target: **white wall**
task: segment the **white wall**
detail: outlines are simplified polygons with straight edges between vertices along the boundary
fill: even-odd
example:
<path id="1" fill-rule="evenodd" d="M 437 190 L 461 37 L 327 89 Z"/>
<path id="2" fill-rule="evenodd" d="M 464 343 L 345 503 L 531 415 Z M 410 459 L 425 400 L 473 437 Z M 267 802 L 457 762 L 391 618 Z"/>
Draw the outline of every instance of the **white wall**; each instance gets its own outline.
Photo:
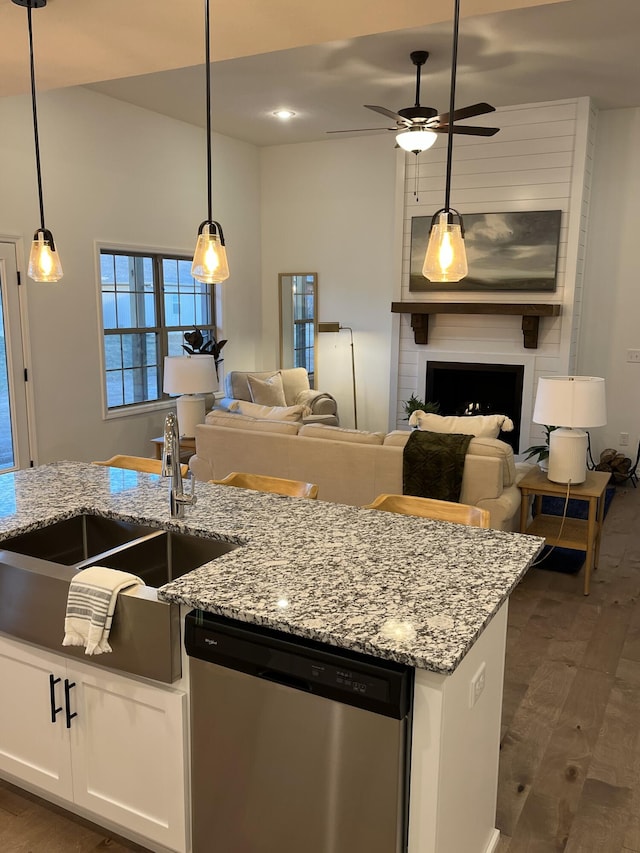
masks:
<path id="1" fill-rule="evenodd" d="M 403 314 L 398 325 L 396 414 L 399 427 L 403 422 L 402 402 L 412 394 L 424 395 L 425 360 L 470 360 L 512 363 L 517 356 L 525 366 L 525 390 L 529 389 L 529 399 L 523 400 L 523 416 L 531 412 L 538 376 L 574 372 L 580 315 L 580 297 L 595 115 L 587 98 L 503 108 L 479 121 L 502 129 L 493 138 L 455 137 L 451 202 L 460 213 L 558 209 L 563 212 L 558 259 L 557 288 L 552 292 L 465 292 L 463 280 L 459 291 L 410 292 L 409 287 L 411 217 L 430 216 L 443 205 L 446 144 L 444 138 L 417 160 L 408 155 L 405 188 L 402 286 L 399 296 L 402 301 L 506 302 L 537 302 L 561 304 L 561 316 L 541 319 L 538 349 L 524 349 L 520 317 L 488 315 L 439 315 L 429 319 L 429 345 L 415 345 L 409 314 Z M 522 419 L 521 449 L 543 437 L 542 428 Z M 418 203 L 414 196 L 416 167 L 418 171 Z"/>
<path id="2" fill-rule="evenodd" d="M 27 279 L 31 377 L 34 391 L 37 446 L 32 454 L 38 463 L 64 458 L 84 460 L 107 457 L 117 452 L 150 455 L 149 438 L 161 434 L 164 411 L 109 420 L 103 420 L 100 369 L 101 336 L 99 332 L 95 241 L 192 253 L 198 224 L 206 217 L 206 177 L 205 136 L 202 130 L 81 88 L 47 92 L 38 97 L 46 224 L 53 231 L 65 272 L 59 285 L 38 284 Z M 223 288 L 223 337 L 230 339 L 223 353 L 226 364 L 253 360 L 260 331 L 259 162 L 256 147 L 216 135 L 214 139 L 214 218 L 223 223 L 232 275 Z M 21 237 L 27 246 L 39 224 L 30 101 L 23 97 L 0 99 L 0 234 Z"/>
<path id="3" fill-rule="evenodd" d="M 603 376 L 607 379 L 608 425 L 601 430 L 601 446 L 618 448 L 634 459 L 640 435 L 640 364 L 626 363 L 626 349 L 640 349 L 640 288 L 638 284 L 638 257 L 640 209 L 640 108 L 603 111 L 599 117 L 596 140 L 590 222 L 588 232 L 582 327 L 578 355 L 579 373 Z M 630 447 L 620 446 L 620 432 L 629 432 Z"/>
<path id="4" fill-rule="evenodd" d="M 260 153 L 262 178 L 262 282 L 264 350 L 261 367 L 266 369 L 278 364 L 278 272 L 318 272 L 319 320 L 336 321 L 353 328 L 357 387 L 358 426 L 362 429 L 386 430 L 388 425 L 389 379 L 392 316 L 390 312 L 396 268 L 397 249 L 395 245 L 396 203 L 396 159 L 392 139 L 383 134 L 323 142 L 263 148 Z M 338 400 L 342 426 L 353 427 L 350 348 L 348 332 L 319 335 L 318 387 L 335 395 Z"/>

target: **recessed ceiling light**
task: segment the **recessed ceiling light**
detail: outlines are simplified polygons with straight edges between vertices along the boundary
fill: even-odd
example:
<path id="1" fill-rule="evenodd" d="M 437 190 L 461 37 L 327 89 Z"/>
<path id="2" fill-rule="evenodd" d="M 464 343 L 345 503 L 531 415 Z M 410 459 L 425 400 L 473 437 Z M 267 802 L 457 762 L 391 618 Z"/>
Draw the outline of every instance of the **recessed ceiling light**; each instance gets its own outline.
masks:
<path id="1" fill-rule="evenodd" d="M 276 117 L 283 120 L 287 120 L 296 115 L 294 111 L 286 109 L 280 109 L 273 112 L 272 114 Z"/>

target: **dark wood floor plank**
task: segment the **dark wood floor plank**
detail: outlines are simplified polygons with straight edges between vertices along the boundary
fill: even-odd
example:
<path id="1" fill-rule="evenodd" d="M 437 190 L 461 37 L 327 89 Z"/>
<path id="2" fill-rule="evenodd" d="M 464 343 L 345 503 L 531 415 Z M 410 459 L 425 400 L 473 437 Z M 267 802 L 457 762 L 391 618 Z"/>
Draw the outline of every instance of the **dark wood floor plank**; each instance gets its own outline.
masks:
<path id="1" fill-rule="evenodd" d="M 616 787 L 594 779 L 586 779 L 578 812 L 572 824 L 569 839 L 564 853 L 620 853 L 627 831 L 629 820 L 628 807 L 631 795 L 629 789 Z"/>
<path id="2" fill-rule="evenodd" d="M 536 670 L 526 693 L 503 740 L 500 762 L 500 783 L 501 794 L 498 800 L 497 827 L 508 835 L 512 836 L 550 738 L 575 676 L 575 668 L 562 663 L 543 661 Z"/>
<path id="3" fill-rule="evenodd" d="M 594 627 L 586 650 L 580 666 L 607 673 L 615 673 L 625 643 L 632 611 L 632 607 L 613 604 L 602 608 L 598 619 Z"/>
<path id="4" fill-rule="evenodd" d="M 524 805 L 518 825 L 512 832 L 514 849 L 528 849 L 526 845 L 534 844 L 533 849 L 538 849 L 538 844 L 547 845 L 549 850 L 562 850 L 569 835 L 573 819 L 577 811 L 594 750 L 598 741 L 603 717 L 614 682 L 613 676 L 582 669 L 578 669 L 536 774 L 531 793 Z"/>

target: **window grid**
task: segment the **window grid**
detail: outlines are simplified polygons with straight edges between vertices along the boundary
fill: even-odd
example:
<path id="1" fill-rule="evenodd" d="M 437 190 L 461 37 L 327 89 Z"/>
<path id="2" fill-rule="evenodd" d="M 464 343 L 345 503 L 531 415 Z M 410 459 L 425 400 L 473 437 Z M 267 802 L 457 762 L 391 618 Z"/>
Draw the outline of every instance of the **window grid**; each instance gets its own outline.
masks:
<path id="1" fill-rule="evenodd" d="M 191 259 L 170 255 L 102 250 L 100 256 L 107 409 L 114 410 L 163 399 L 162 387 L 164 355 L 183 355 L 184 333 L 197 327 L 206 335 L 215 335 L 215 304 L 213 288 L 192 280 L 190 273 Z"/>

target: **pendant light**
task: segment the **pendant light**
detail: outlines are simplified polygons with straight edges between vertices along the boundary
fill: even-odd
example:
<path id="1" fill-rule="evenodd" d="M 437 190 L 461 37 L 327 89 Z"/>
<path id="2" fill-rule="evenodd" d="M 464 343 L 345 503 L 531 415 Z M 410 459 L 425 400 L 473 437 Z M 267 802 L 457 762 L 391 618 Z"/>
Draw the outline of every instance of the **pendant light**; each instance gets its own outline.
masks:
<path id="1" fill-rule="evenodd" d="M 32 25 L 32 9 L 46 7 L 46 0 L 12 0 L 15 4 L 27 8 L 30 60 L 31 90 L 35 151 L 40 214 L 40 227 L 35 232 L 30 252 L 28 267 L 28 276 L 38 282 L 57 282 L 62 278 L 63 274 L 61 263 L 57 251 L 52 233 L 45 225 L 38 129 Z"/>
<path id="2" fill-rule="evenodd" d="M 433 282 L 457 282 L 467 275 L 468 270 L 464 240 L 464 227 L 462 217 L 459 212 L 450 207 L 450 194 L 453 142 L 453 118 L 448 125 L 445 189 L 445 205 L 434 214 L 431 223 L 427 248 L 422 273 L 424 277 Z M 455 92 L 460 6 L 460 0 L 455 1 L 449 115 L 453 117 L 455 106 Z"/>
<path id="3" fill-rule="evenodd" d="M 207 194 L 208 206 L 207 219 L 200 224 L 198 231 L 198 236 L 191 269 L 191 274 L 193 278 L 201 282 L 211 284 L 223 282 L 229 277 L 229 272 L 224 237 L 221 225 L 212 219 L 212 162 L 211 139 L 211 78 L 210 45 L 210 19 L 209 0 L 205 0 L 205 65 L 206 69 L 207 155 Z"/>

